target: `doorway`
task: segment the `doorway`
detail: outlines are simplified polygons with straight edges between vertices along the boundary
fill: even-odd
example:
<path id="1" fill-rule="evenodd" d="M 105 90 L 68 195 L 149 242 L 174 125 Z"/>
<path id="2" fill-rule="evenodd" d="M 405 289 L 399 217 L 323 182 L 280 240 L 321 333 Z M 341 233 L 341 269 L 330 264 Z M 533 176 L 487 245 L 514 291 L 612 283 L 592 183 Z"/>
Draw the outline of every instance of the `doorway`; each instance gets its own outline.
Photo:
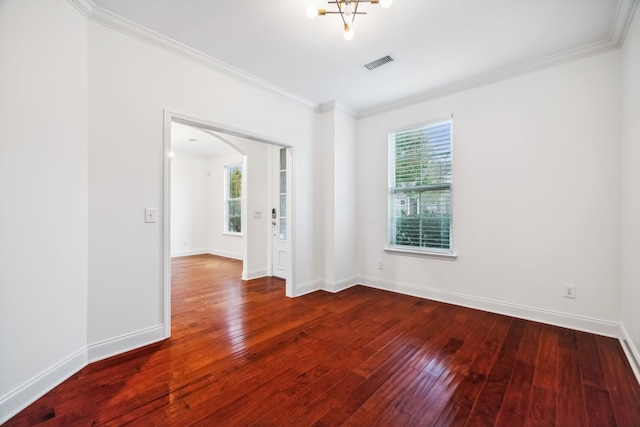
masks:
<path id="1" fill-rule="evenodd" d="M 227 140 L 209 132 L 172 121 L 171 128 L 171 216 L 171 257 L 205 254 L 210 254 L 243 261 L 245 240 L 241 222 L 241 203 L 244 187 L 244 161 L 245 153 L 239 151 Z"/>
<path id="2" fill-rule="evenodd" d="M 243 187 L 247 189 L 241 202 L 242 217 L 241 221 L 244 239 L 242 280 L 248 280 L 269 275 L 274 275 L 285 279 L 285 292 L 288 297 L 293 296 L 292 264 L 293 246 L 293 194 L 292 190 L 293 174 L 293 148 L 272 138 L 260 136 L 243 129 L 239 129 L 165 111 L 164 130 L 164 137 L 163 228 L 163 315 L 165 337 L 169 337 L 171 332 L 171 150 L 171 124 L 175 123 L 192 127 L 215 136 L 243 154 Z M 276 237 L 280 237 L 281 220 L 283 225 L 284 239 L 278 238 L 278 245 L 274 244 L 273 234 L 274 230 L 272 211 L 275 207 L 277 211 L 278 233 Z M 284 171 L 285 192 L 274 194 L 274 182 L 280 184 L 280 174 Z M 285 169 L 280 169 L 280 156 L 283 156 Z M 277 157 L 278 169 L 273 168 Z M 283 206 L 285 215 L 280 216 Z"/>
<path id="3" fill-rule="evenodd" d="M 272 177 L 271 191 L 272 197 L 272 213 L 271 252 L 271 275 L 280 278 L 286 278 L 290 266 L 289 262 L 288 249 L 289 230 L 290 226 L 289 215 L 290 210 L 287 201 L 287 196 L 291 187 L 289 180 L 289 169 L 291 162 L 288 158 L 288 151 L 286 148 L 272 147 L 271 163 L 273 172 L 269 175 Z"/>

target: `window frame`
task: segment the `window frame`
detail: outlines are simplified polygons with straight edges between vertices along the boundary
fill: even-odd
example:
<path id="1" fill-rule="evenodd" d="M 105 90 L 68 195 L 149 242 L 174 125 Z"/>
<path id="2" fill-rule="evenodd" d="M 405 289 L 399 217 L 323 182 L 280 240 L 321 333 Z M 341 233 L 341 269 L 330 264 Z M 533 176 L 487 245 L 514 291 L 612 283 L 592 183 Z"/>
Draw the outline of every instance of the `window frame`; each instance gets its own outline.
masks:
<path id="1" fill-rule="evenodd" d="M 387 151 L 388 155 L 387 164 L 387 189 L 388 193 L 387 198 L 388 209 L 387 214 L 387 244 L 384 249 L 387 253 L 432 257 L 432 258 L 452 260 L 458 258 L 454 251 L 453 226 L 454 221 L 453 202 L 454 167 L 453 162 L 453 116 L 445 119 L 433 120 L 419 124 L 396 129 L 389 132 L 387 136 Z M 396 185 L 396 169 L 398 165 L 396 157 L 396 136 L 400 133 L 426 131 L 430 128 L 440 127 L 447 124 L 449 128 L 449 139 L 448 143 L 449 155 L 448 159 L 449 165 L 449 172 L 437 176 L 442 177 L 449 175 L 448 183 L 439 183 L 427 186 L 423 185 L 414 186 L 419 189 L 403 190 L 404 187 Z M 445 207 L 445 214 L 449 215 L 448 230 L 448 248 L 422 245 L 405 245 L 397 243 L 397 220 L 405 215 L 398 214 L 397 209 L 411 209 L 409 199 L 405 200 L 397 198 L 397 194 L 416 190 L 422 194 L 441 192 L 443 190 L 448 191 L 448 203 Z M 400 203 L 396 204 L 399 199 Z"/>
<path id="2" fill-rule="evenodd" d="M 243 188 L 244 175 L 243 166 L 243 162 L 226 165 L 224 167 L 224 216 L 223 233 L 233 235 L 243 235 L 242 224 L 242 209 L 244 193 Z M 235 169 L 239 169 L 241 174 L 240 197 L 234 198 L 231 197 L 231 175 Z M 237 202 L 241 212 L 237 215 L 233 215 L 233 217 L 239 217 L 238 221 L 239 231 L 230 230 L 230 218 L 232 217 L 230 214 L 230 202 Z"/>

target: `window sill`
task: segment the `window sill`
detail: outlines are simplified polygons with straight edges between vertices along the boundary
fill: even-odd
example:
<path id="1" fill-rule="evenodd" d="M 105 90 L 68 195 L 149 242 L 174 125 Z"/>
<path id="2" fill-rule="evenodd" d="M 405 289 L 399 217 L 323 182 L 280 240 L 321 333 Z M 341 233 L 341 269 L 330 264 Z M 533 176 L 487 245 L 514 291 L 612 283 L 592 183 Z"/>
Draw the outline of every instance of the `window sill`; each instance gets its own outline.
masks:
<path id="1" fill-rule="evenodd" d="M 410 250 L 412 249 L 384 247 L 384 251 L 393 254 L 403 254 L 421 257 L 439 259 L 453 261 L 457 259 L 457 254 L 453 253 L 449 253 L 430 251 Z"/>
<path id="2" fill-rule="evenodd" d="M 243 237 L 243 233 L 239 233 L 229 232 L 223 231 L 222 234 L 225 235 L 232 236 Z"/>

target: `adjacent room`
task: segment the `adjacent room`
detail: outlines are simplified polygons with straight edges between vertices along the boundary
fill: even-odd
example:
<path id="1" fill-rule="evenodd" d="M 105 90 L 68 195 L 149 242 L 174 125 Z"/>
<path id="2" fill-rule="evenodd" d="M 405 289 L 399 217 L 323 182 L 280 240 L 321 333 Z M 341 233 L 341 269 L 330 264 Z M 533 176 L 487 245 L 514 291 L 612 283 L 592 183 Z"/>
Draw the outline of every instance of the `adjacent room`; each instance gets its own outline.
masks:
<path id="1" fill-rule="evenodd" d="M 640 425 L 640 86 L 640 20 L 636 0 L 367 0 L 286 0 L 275 2 L 204 2 L 196 0 L 0 0 L 0 114 L 4 130 L 0 153 L 0 423 L 8 425 L 372 425 Z"/>

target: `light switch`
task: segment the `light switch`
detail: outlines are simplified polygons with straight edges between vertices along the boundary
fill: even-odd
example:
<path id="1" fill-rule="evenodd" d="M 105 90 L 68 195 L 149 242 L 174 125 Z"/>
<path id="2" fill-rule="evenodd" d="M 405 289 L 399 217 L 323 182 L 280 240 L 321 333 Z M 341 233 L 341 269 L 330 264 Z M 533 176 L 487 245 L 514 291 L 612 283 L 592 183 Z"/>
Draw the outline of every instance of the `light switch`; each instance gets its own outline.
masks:
<path id="1" fill-rule="evenodd" d="M 154 208 L 145 208 L 145 222 L 148 223 L 156 223 L 157 221 L 156 209 Z"/>
<path id="2" fill-rule="evenodd" d="M 261 211 L 253 211 L 253 218 L 256 219 L 260 219 L 261 217 Z"/>

